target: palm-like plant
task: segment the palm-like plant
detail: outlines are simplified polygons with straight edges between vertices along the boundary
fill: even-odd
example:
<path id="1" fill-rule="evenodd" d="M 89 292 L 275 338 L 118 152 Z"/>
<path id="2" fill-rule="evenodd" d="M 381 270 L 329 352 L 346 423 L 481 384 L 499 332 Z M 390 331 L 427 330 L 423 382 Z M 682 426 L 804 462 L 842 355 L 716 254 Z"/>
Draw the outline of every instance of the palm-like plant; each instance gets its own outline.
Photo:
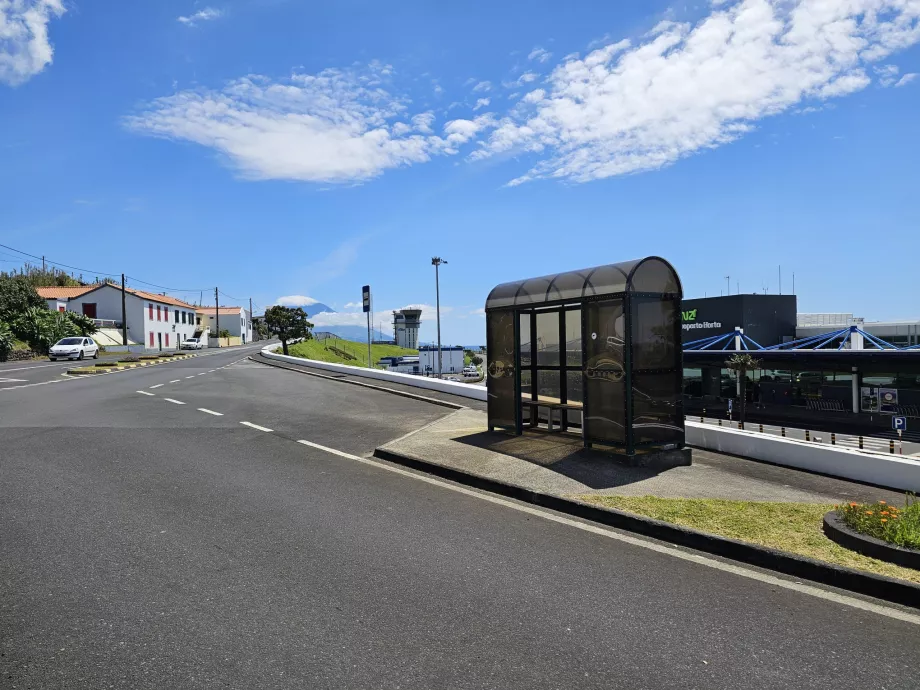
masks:
<path id="1" fill-rule="evenodd" d="M 51 314 L 49 310 L 36 307 L 31 307 L 24 310 L 13 324 L 15 330 L 20 337 L 27 341 L 32 349 L 36 351 L 48 351 L 45 345 L 49 338 L 49 327 L 48 318 Z"/>
<path id="2" fill-rule="evenodd" d="M 79 335 L 86 336 L 90 336 L 97 332 L 98 328 L 95 323 L 94 320 L 83 314 L 67 311 L 66 315 L 73 324 L 79 333 Z"/>
<path id="3" fill-rule="evenodd" d="M 736 353 L 729 358 L 725 363 L 726 367 L 736 375 L 740 384 L 740 400 L 741 404 L 740 417 L 740 421 L 743 428 L 746 418 L 746 394 L 747 372 L 762 368 L 762 361 L 756 359 L 749 354 L 745 353 Z"/>
<path id="4" fill-rule="evenodd" d="M 0 322 L 0 361 L 5 361 L 10 351 L 12 350 L 14 337 L 9 325 L 3 322 Z"/>

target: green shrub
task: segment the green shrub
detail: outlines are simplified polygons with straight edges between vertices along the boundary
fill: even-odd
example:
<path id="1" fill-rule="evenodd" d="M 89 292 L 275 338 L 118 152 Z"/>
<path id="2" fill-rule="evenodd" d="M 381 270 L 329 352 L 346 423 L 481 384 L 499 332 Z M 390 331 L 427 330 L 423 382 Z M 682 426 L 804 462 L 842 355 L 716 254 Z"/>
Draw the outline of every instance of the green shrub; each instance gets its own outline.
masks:
<path id="1" fill-rule="evenodd" d="M 139 356 L 129 355 L 118 360 L 119 363 L 135 363 L 140 361 Z"/>
<path id="2" fill-rule="evenodd" d="M 14 348 L 14 338 L 13 333 L 8 324 L 0 321 L 0 361 L 5 361 L 9 353 Z"/>
<path id="3" fill-rule="evenodd" d="M 837 507 L 837 515 L 847 526 L 855 531 L 902 547 L 920 549 L 920 503 L 914 495 L 908 494 L 905 500 L 905 506 L 902 510 L 883 501 L 879 501 L 873 504 L 861 504 L 853 502 Z"/>

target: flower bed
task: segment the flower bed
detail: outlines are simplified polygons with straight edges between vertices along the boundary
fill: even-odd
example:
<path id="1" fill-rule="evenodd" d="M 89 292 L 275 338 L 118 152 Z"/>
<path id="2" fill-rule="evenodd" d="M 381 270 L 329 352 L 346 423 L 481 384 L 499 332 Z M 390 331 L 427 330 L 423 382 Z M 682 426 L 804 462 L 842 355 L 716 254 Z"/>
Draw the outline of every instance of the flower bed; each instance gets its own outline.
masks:
<path id="1" fill-rule="evenodd" d="M 860 504 L 853 502 L 837 507 L 837 515 L 841 522 L 854 531 L 903 548 L 920 549 L 920 503 L 915 496 L 907 495 L 904 508 L 898 508 L 881 501 L 871 504 Z"/>

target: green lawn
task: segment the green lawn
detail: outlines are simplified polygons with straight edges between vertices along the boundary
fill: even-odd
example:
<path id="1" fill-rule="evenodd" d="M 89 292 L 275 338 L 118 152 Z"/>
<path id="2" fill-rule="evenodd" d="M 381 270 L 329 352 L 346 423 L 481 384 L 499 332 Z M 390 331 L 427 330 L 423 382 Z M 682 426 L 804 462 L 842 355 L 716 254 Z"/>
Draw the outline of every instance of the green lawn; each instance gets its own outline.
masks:
<path id="1" fill-rule="evenodd" d="M 691 528 L 696 530 L 772 548 L 830 563 L 920 583 L 920 571 L 891 564 L 863 556 L 838 545 L 823 534 L 822 521 L 824 514 L 834 509 L 834 505 L 820 504 L 733 501 L 716 499 L 672 499 L 649 496 L 635 497 L 609 496 L 576 496 L 581 500 Z"/>
<path id="2" fill-rule="evenodd" d="M 304 341 L 289 346 L 289 355 L 327 362 L 363 366 L 367 365 L 367 344 L 340 339 L 328 339 L 323 341 L 313 340 Z M 419 351 L 399 347 L 392 345 L 376 345 L 372 346 L 371 354 L 375 367 L 381 358 L 389 356 L 417 355 Z M 357 359 L 351 360 L 331 348 L 350 354 Z"/>

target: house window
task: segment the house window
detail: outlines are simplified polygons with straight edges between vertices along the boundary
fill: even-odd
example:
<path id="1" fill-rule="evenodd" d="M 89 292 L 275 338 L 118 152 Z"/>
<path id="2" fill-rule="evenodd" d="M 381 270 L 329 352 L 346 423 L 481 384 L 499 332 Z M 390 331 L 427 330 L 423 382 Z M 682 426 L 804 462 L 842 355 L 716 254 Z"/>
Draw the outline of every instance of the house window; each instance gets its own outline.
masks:
<path id="1" fill-rule="evenodd" d="M 169 347 L 169 335 L 168 331 L 165 335 L 165 346 L 168 347 Z"/>
<path id="2" fill-rule="evenodd" d="M 187 312 L 183 311 L 181 313 L 181 323 L 186 324 L 186 313 Z"/>
<path id="3" fill-rule="evenodd" d="M 157 305 L 156 308 L 157 317 L 157 321 L 161 321 L 161 309 L 160 305 Z"/>
<path id="4" fill-rule="evenodd" d="M 59 306 L 58 309 L 58 311 L 63 313 L 64 312 L 66 311 L 66 307 L 64 306 Z"/>
<path id="5" fill-rule="evenodd" d="M 154 337 L 154 332 L 149 332 L 149 345 L 150 347 L 154 347 L 155 340 Z M 152 308 L 151 306 L 151 310 L 152 312 Z"/>
<path id="6" fill-rule="evenodd" d="M 179 323 L 179 311 L 177 308 L 175 311 L 175 323 Z"/>
<path id="7" fill-rule="evenodd" d="M 149 320 L 151 320 L 152 321 L 154 317 L 153 312 L 153 306 L 152 304 L 148 304 L 149 314 Z"/>

